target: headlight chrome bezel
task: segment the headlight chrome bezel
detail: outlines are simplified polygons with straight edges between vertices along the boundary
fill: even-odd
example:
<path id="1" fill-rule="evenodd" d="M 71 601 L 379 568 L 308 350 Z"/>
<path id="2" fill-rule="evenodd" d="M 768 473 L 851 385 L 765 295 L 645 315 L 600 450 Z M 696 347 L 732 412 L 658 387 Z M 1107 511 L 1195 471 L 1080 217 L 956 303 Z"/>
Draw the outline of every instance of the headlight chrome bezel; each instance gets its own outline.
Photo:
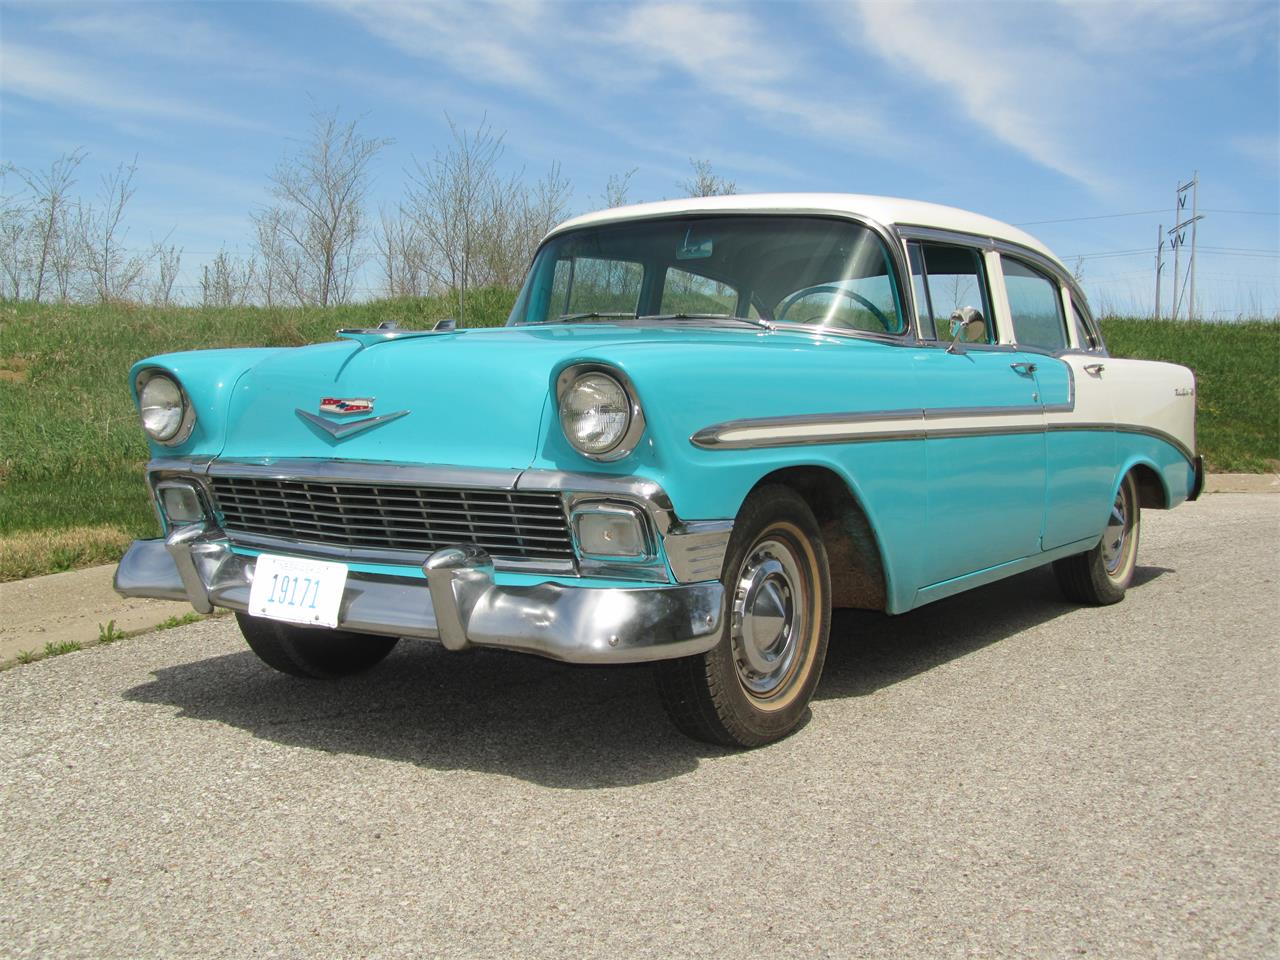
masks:
<path id="1" fill-rule="evenodd" d="M 194 407 L 181 381 L 174 375 L 160 368 L 146 368 L 139 372 L 135 381 L 135 387 L 139 418 L 144 432 L 151 441 L 166 447 L 179 446 L 189 438 L 194 427 L 196 418 Z M 142 412 L 143 391 L 147 384 L 158 378 L 169 380 L 178 390 L 182 411 L 176 431 L 170 435 L 163 438 L 151 432 L 146 425 Z"/>
<path id="2" fill-rule="evenodd" d="M 581 363 L 568 366 L 558 374 L 556 382 L 557 416 L 563 436 L 572 448 L 581 455 L 600 462 L 616 461 L 629 455 L 635 450 L 645 430 L 645 419 L 638 395 L 631 380 L 619 369 L 605 364 L 595 363 Z M 575 443 L 565 423 L 565 401 L 573 387 L 581 380 L 590 375 L 603 376 L 615 382 L 627 399 L 628 405 L 628 422 L 617 441 L 607 449 L 599 451 L 584 450 Z"/>

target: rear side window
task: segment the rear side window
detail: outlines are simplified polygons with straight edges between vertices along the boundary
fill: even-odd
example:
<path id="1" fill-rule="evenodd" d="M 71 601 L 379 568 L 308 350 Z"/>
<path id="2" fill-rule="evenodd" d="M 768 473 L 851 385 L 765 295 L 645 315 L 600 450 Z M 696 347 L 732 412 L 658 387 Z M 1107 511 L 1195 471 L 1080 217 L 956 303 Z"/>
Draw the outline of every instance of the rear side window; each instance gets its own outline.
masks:
<path id="1" fill-rule="evenodd" d="M 1046 275 L 1018 260 L 1002 256 L 1002 265 L 1015 339 L 1018 345 L 1052 351 L 1065 350 L 1068 344 L 1059 285 Z"/>

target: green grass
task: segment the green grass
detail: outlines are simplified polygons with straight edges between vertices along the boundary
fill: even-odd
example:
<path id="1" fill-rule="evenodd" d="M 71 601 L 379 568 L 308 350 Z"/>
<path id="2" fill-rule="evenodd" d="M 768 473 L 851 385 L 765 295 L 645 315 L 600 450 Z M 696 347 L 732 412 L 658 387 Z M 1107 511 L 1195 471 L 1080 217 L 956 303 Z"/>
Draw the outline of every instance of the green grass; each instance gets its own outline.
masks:
<path id="1" fill-rule="evenodd" d="M 1280 321 L 1254 321 L 1227 323 L 1195 323 L 1114 317 L 1101 323 L 1109 351 L 1115 356 L 1170 361 L 1190 367 L 1197 375 L 1197 430 L 1199 447 L 1211 472 L 1264 472 L 1280 468 Z"/>
<path id="2" fill-rule="evenodd" d="M 148 453 L 124 379 L 131 364 L 142 357 L 176 350 L 245 345 L 289 346 L 331 339 L 336 328 L 372 326 L 390 319 L 412 329 L 456 313 L 455 305 L 443 297 L 316 309 L 0 305 L 0 581 L 115 560 L 131 537 L 157 535 L 157 525 L 141 479 Z M 1273 470 L 1280 455 L 1280 322 L 1209 324 L 1110 319 L 1102 325 L 1115 355 L 1170 360 L 1192 366 L 1199 376 L 1200 442 L 1211 469 L 1219 471 Z M 505 321 L 515 294 L 506 290 L 481 290 L 469 294 L 467 326 L 495 325 Z"/>
<path id="3" fill-rule="evenodd" d="M 171 616 L 155 626 L 155 631 L 162 631 L 172 629 L 200 621 L 206 618 L 202 615 L 194 612 L 189 612 L 180 616 Z"/>

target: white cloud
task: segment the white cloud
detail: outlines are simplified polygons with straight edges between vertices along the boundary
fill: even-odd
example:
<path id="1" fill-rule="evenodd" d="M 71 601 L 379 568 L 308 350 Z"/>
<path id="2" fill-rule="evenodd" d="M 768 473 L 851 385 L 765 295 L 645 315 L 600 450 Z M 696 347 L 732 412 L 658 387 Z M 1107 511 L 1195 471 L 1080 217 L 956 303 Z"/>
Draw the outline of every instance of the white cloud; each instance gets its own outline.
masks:
<path id="1" fill-rule="evenodd" d="M 857 23 L 847 19 L 841 24 L 850 42 L 863 49 L 868 44 L 893 67 L 906 69 L 911 78 L 929 81 L 958 103 L 971 121 L 1036 162 L 1096 190 L 1104 189 L 1103 178 L 1081 158 L 1068 124 L 1073 101 L 1095 85 L 1081 63 L 1062 45 L 1024 34 L 1015 40 L 1008 36 L 1010 25 L 1016 22 L 1008 7 L 970 4 L 938 5 L 905 0 L 894 3 L 860 0 L 856 5 Z M 1045 7 L 1027 5 L 1038 12 Z"/>
<path id="2" fill-rule="evenodd" d="M 83 58 L 72 59 L 37 48 L 5 42 L 3 49 L 3 66 L 0 70 L 0 87 L 7 96 L 16 95 L 40 102 L 74 106 L 102 111 L 113 121 L 121 114 L 137 116 L 164 117 L 188 122 L 257 129 L 261 125 L 224 111 L 146 91 L 115 79 L 104 71 L 92 69 Z"/>
<path id="3" fill-rule="evenodd" d="M 860 148 L 886 143 L 887 130 L 872 111 L 832 100 L 829 91 L 813 83 L 814 73 L 809 74 L 807 83 L 796 75 L 795 65 L 811 62 L 802 50 L 788 49 L 739 7 L 658 2 L 632 8 L 619 27 L 599 36 L 601 40 L 616 38 L 649 63 L 673 65 L 695 80 L 703 89 L 757 113 L 770 121 L 804 125 L 808 133 L 846 144 L 854 140 Z M 857 96 L 855 90 L 841 91 L 847 99 Z"/>
<path id="4" fill-rule="evenodd" d="M 374 0 L 324 0 L 325 5 L 354 17 L 367 31 L 409 55 L 447 64 L 471 83 L 488 83 L 517 88 L 532 95 L 547 95 L 546 70 L 530 55 L 528 39 L 538 31 L 543 11 L 540 4 L 501 0 L 476 1 L 450 0 L 422 4 L 381 2 Z"/>

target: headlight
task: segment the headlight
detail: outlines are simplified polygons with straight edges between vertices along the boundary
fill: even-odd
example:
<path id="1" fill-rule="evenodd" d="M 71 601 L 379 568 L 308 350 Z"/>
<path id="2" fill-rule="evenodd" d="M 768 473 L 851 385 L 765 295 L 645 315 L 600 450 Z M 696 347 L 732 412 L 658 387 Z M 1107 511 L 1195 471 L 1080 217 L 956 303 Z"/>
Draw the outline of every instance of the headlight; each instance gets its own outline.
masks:
<path id="1" fill-rule="evenodd" d="M 143 428 L 151 438 L 160 443 L 169 444 L 181 442 L 189 435 L 194 419 L 185 395 L 177 381 L 163 373 L 151 371 L 140 374 L 138 391 L 140 412 Z"/>
<path id="2" fill-rule="evenodd" d="M 617 459 L 631 452 L 643 429 L 643 420 L 638 403 L 618 377 L 602 371 L 571 368 L 560 375 L 558 393 L 560 422 L 564 433 L 571 445 L 587 456 L 605 460 Z"/>

